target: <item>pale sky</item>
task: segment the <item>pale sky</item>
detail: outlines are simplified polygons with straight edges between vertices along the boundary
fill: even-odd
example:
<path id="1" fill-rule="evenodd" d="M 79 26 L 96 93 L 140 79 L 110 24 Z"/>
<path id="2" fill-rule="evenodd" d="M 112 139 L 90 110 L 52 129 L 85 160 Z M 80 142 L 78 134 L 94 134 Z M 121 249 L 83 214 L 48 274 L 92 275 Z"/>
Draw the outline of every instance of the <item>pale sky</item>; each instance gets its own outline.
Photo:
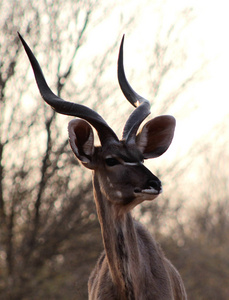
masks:
<path id="1" fill-rule="evenodd" d="M 152 49 L 152 38 L 148 40 L 157 29 L 157 26 L 160 21 L 164 26 L 168 21 L 168 25 L 175 20 L 177 15 L 185 8 L 189 7 L 193 9 L 192 15 L 195 17 L 184 30 L 180 37 L 180 43 L 183 44 L 186 54 L 186 59 L 187 63 L 183 66 L 184 71 L 193 70 L 196 65 L 197 69 L 203 61 L 207 62 L 203 70 L 201 80 L 191 85 L 187 92 L 183 93 L 179 102 L 182 106 L 182 101 L 190 101 L 190 105 L 199 107 L 194 110 L 185 112 L 182 118 L 178 113 L 178 120 L 173 148 L 185 148 L 184 145 L 191 145 L 194 140 L 202 135 L 206 135 L 214 126 L 225 118 L 227 128 L 229 125 L 229 98 L 228 79 L 229 61 L 228 57 L 229 53 L 229 19 L 228 15 L 229 7 L 229 2 L 222 0 L 217 1 L 198 0 L 200 1 L 192 0 L 188 1 L 174 0 L 172 1 L 143 1 L 139 12 L 137 24 L 130 37 L 126 37 L 126 52 L 135 49 L 134 56 L 141 60 L 147 47 Z M 133 72 L 138 72 L 138 67 L 134 65 Z M 134 48 L 128 47 L 129 43 Z M 163 20 L 160 19 L 163 14 Z"/>

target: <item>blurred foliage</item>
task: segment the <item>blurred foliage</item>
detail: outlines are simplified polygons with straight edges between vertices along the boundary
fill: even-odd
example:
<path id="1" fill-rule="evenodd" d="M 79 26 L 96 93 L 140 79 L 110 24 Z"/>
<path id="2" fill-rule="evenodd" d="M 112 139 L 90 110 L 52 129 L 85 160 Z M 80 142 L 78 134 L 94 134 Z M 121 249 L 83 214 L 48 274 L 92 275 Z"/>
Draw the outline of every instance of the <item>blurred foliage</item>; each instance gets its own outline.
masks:
<path id="1" fill-rule="evenodd" d="M 116 88 L 109 82 L 103 86 L 113 50 L 117 51 L 117 37 L 109 48 L 104 50 L 104 56 L 87 57 L 88 69 L 81 65 L 77 57 L 84 58 L 83 53 L 88 51 L 87 42 L 94 26 L 102 22 L 105 13 L 109 15 L 108 7 L 101 9 L 101 2 L 94 0 L 25 2 L 16 0 L 0 2 L 0 26 L 1 30 L 0 43 L 1 56 L 0 67 L 0 236 L 0 291 L 1 299 L 87 299 L 87 280 L 103 247 L 100 234 L 100 230 L 95 211 L 90 174 L 82 168 L 74 158 L 67 141 L 66 132 L 62 125 L 66 118 L 55 115 L 39 98 L 27 58 L 22 50 L 16 31 L 20 32 L 37 55 L 45 74 L 54 74 L 50 84 L 54 91 L 63 98 L 70 98 L 74 95 L 87 105 L 93 94 L 93 103 L 89 106 L 105 112 L 111 96 L 115 98 Z M 146 203 L 136 209 L 135 214 L 149 229 L 161 243 L 167 255 L 182 274 L 187 290 L 189 299 L 229 299 L 228 279 L 229 275 L 229 265 L 227 257 L 229 246 L 229 196 L 227 192 L 228 177 L 225 173 L 226 147 L 221 146 L 223 150 L 206 157 L 203 150 L 199 154 L 206 158 L 200 162 L 205 167 L 205 177 L 201 174 L 202 182 L 191 188 L 199 193 L 187 194 L 181 192 L 179 185 L 187 170 L 180 170 L 178 162 L 168 167 L 167 172 L 173 180 L 168 193 L 162 198 L 151 203 Z M 163 87 L 164 79 L 173 66 L 173 57 L 169 57 L 170 39 L 166 45 L 156 41 L 149 69 L 151 75 L 150 90 L 157 95 Z M 175 101 L 177 96 L 195 78 L 193 73 L 180 84 L 169 99 L 165 98 L 161 109 L 163 113 Z M 120 21 L 120 31 L 117 36 L 134 20 L 130 16 L 130 20 Z M 185 208 L 194 195 L 196 206 Z M 175 23 L 168 29 L 170 38 L 174 31 Z M 119 108 L 120 120 L 127 110 Z M 118 105 L 114 103 L 112 108 L 116 110 Z M 172 205 L 172 200 L 177 197 L 177 201 Z M 212 170 L 218 169 L 217 176 Z M 79 75 L 74 73 L 75 66 Z M 107 103 L 101 105 L 101 99 Z M 86 82 L 81 78 L 87 78 Z"/>

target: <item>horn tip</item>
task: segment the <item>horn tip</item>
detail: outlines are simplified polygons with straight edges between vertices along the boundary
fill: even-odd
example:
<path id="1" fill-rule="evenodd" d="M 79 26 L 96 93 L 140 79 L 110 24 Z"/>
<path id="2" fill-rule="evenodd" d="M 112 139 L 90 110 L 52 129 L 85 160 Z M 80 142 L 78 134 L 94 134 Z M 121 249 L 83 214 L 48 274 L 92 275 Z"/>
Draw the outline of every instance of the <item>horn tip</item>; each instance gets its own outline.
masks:
<path id="1" fill-rule="evenodd" d="M 20 40 L 24 40 L 23 39 L 19 31 L 17 31 L 18 37 L 19 35 Z"/>
<path id="2" fill-rule="evenodd" d="M 124 43 L 125 35 L 124 33 L 121 40 L 121 43 L 120 48 L 122 48 Z"/>

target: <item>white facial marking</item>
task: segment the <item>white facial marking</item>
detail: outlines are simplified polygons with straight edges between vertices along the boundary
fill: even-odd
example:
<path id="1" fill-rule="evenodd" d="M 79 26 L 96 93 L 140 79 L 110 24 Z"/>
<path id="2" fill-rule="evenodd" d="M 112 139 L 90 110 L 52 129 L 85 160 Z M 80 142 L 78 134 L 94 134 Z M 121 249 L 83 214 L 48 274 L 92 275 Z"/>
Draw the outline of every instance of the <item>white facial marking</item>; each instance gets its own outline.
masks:
<path id="1" fill-rule="evenodd" d="M 162 191 L 162 186 L 161 189 L 159 191 L 154 189 L 155 188 L 151 187 L 150 188 L 142 190 L 142 193 L 151 194 L 158 194 L 162 193 L 163 189 Z"/>
<path id="2" fill-rule="evenodd" d="M 135 166 L 140 164 L 136 162 L 124 162 L 124 165 Z"/>
<path id="3" fill-rule="evenodd" d="M 116 193 L 117 197 L 121 198 L 122 196 L 122 192 L 120 191 L 116 191 Z"/>

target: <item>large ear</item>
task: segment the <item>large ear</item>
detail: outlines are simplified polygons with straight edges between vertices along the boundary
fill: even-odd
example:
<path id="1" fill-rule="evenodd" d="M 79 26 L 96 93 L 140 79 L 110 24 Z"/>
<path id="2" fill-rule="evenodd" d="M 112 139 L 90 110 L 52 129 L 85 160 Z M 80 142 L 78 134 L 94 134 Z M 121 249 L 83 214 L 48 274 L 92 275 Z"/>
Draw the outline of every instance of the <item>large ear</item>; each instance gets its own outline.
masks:
<path id="1" fill-rule="evenodd" d="M 167 115 L 163 115 L 165 116 L 160 116 L 153 119 L 146 123 L 138 134 L 136 138 L 136 143 L 138 147 L 143 154 L 144 158 L 154 158 L 159 156 L 163 154 L 167 150 L 171 143 L 173 138 L 176 122 L 174 117 Z"/>
<path id="2" fill-rule="evenodd" d="M 75 119 L 71 121 L 70 121 L 68 125 L 69 139 L 71 147 L 78 160 L 86 167 L 91 169 L 93 168 L 92 163 L 92 159 L 94 152 L 94 136 L 92 128 L 86 121 L 79 119 Z"/>

